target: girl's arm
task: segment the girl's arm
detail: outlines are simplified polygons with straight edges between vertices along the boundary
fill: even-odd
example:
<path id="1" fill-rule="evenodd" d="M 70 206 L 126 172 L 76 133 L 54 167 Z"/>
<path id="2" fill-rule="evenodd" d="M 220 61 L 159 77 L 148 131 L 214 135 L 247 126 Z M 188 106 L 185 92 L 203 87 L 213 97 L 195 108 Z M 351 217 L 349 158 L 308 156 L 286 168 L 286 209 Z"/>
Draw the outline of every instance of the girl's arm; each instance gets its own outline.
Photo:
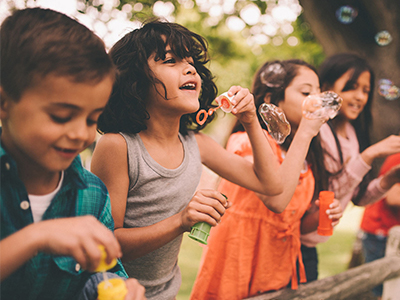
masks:
<path id="1" fill-rule="evenodd" d="M 400 183 L 397 183 L 387 192 L 385 200 L 388 205 L 395 208 L 400 209 L 400 196 L 399 198 L 400 192 Z"/>
<path id="2" fill-rule="evenodd" d="M 377 178 L 370 182 L 365 193 L 357 205 L 364 206 L 375 202 L 383 198 L 386 192 L 387 193 L 396 183 L 400 183 L 400 165 L 398 165 L 393 167 L 383 175 Z"/>
<path id="3" fill-rule="evenodd" d="M 361 154 L 362 159 L 369 165 L 371 165 L 373 161 L 377 158 L 385 157 L 400 152 L 400 135 L 392 135 L 372 145 L 363 151 Z"/>
<path id="4" fill-rule="evenodd" d="M 227 151 L 211 138 L 203 134 L 195 134 L 200 151 L 202 163 L 222 177 L 234 183 L 249 189 L 263 194 L 276 195 L 282 192 L 282 181 L 279 169 L 279 164 L 265 135 L 258 121 L 252 95 L 249 91 L 238 86 L 234 86 L 229 89 L 230 96 L 236 94 L 232 102 L 235 106 L 231 113 L 237 116 L 243 125 L 249 137 L 253 151 L 253 163 L 239 156 Z"/>
<path id="5" fill-rule="evenodd" d="M 305 161 L 312 138 L 317 134 L 320 127 L 325 121 L 321 119 L 311 120 L 303 118 L 302 119 L 296 133 L 280 168 L 281 173 L 284 177 L 284 191 L 280 194 L 275 196 L 257 195 L 269 209 L 277 213 L 281 213 L 286 207 L 292 198 L 298 183 L 299 177 Z"/>
<path id="6" fill-rule="evenodd" d="M 219 192 L 211 190 L 203 190 L 196 193 L 186 208 L 179 213 L 159 222 L 149 226 L 137 228 L 123 228 L 129 184 L 127 150 L 127 146 L 124 138 L 118 134 L 106 134 L 99 139 L 96 146 L 91 163 L 91 171 L 99 177 L 106 185 L 110 195 L 112 210 L 115 226 L 115 234 L 121 246 L 124 255 L 122 261 L 128 261 L 144 255 L 161 247 L 191 228 L 196 223 L 202 221 L 215 225 L 218 223 L 225 210 L 225 206 L 229 205 L 226 200 Z"/>

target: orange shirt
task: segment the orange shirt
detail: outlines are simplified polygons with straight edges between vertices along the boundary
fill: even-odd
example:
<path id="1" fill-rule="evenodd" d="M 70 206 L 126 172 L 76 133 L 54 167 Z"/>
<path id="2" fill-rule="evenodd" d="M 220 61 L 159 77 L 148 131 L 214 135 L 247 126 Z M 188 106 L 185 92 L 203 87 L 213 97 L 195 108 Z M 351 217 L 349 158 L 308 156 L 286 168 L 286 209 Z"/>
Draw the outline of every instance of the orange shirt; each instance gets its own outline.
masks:
<path id="1" fill-rule="evenodd" d="M 223 180 L 220 185 L 219 190 L 226 195 L 233 206 L 227 210 L 220 224 L 213 228 L 208 239 L 208 245 L 204 250 L 199 272 L 191 296 L 191 300 L 204 299 L 227 299 L 231 300 L 240 299 L 252 296 L 268 291 L 276 290 L 286 287 L 292 279 L 292 288 L 297 288 L 297 276 L 296 261 L 300 261 L 302 278 L 306 279 L 302 263 L 300 247 L 300 222 L 311 201 L 314 190 L 314 178 L 310 169 L 306 168 L 299 178 L 299 183 L 287 208 L 280 214 L 273 213 L 262 202 L 255 193 L 227 181 Z M 227 149 L 241 156 L 247 156 L 252 154 L 250 143 L 246 133 L 242 132 L 231 135 Z M 282 162 L 282 154 L 279 147 L 271 137 L 270 142 L 280 162 Z"/>

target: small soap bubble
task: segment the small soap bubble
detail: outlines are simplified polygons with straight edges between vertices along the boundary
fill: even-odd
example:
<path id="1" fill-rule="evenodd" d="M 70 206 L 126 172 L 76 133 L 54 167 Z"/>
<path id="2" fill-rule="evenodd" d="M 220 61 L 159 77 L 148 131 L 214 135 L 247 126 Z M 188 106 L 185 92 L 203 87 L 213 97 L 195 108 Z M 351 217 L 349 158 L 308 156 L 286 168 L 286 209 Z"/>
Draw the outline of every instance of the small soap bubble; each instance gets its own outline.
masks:
<path id="1" fill-rule="evenodd" d="M 385 46 L 391 43 L 392 39 L 392 37 L 390 33 L 388 31 L 384 30 L 385 31 L 378 32 L 375 36 L 375 40 L 377 44 L 381 46 Z"/>
<path id="2" fill-rule="evenodd" d="M 357 16 L 358 15 L 358 11 L 354 8 L 350 6 L 341 6 L 336 12 L 336 16 L 339 22 L 340 22 L 343 24 L 348 24 L 352 23 Z"/>
<path id="3" fill-rule="evenodd" d="M 278 144 L 282 144 L 291 131 L 291 127 L 285 116 L 284 112 L 279 108 L 272 104 L 263 103 L 260 106 L 258 111 L 262 119 L 266 125 L 269 133 L 274 139 Z"/>
<path id="4" fill-rule="evenodd" d="M 322 93 L 310 95 L 305 98 L 302 104 L 302 113 L 305 118 L 310 119 L 324 118 L 328 116 L 331 119 L 335 117 L 339 111 L 343 101 L 341 97 L 337 94 L 331 91 L 327 91 Z"/>
<path id="5" fill-rule="evenodd" d="M 282 86 L 283 85 L 286 74 L 286 72 L 283 66 L 279 63 L 275 63 L 271 64 L 262 71 L 260 75 L 260 79 L 262 83 L 271 88 L 277 88 Z"/>
<path id="6" fill-rule="evenodd" d="M 389 100 L 394 100 L 400 97 L 400 89 L 395 85 L 394 85 L 392 81 L 388 79 L 380 79 L 378 83 L 378 93 L 386 99 Z"/>

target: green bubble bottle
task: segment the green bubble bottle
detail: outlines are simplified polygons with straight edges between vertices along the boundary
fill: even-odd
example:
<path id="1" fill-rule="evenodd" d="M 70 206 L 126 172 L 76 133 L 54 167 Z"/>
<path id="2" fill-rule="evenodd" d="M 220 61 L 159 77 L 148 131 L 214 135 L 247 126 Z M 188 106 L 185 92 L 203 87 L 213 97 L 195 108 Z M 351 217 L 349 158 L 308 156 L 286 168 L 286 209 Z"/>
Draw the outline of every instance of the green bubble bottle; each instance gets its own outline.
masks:
<path id="1" fill-rule="evenodd" d="M 108 279 L 107 276 L 106 271 L 112 268 L 117 264 L 117 260 L 113 259 L 111 263 L 107 264 L 106 262 L 107 254 L 105 250 L 103 245 L 98 245 L 99 249 L 101 250 L 102 254 L 101 260 L 98 266 L 95 270 L 95 272 L 102 272 L 104 280 L 99 284 L 97 288 L 98 292 L 98 300 L 124 300 L 127 293 L 127 289 L 124 280 L 120 278 L 116 278 Z"/>
<path id="2" fill-rule="evenodd" d="M 199 222 L 195 224 L 194 224 L 189 235 L 188 236 L 193 239 L 203 244 L 207 245 L 207 239 L 208 239 L 211 227 L 211 225 L 205 222 Z M 225 198 L 226 200 L 227 198 L 227 196 L 223 194 L 222 194 Z"/>

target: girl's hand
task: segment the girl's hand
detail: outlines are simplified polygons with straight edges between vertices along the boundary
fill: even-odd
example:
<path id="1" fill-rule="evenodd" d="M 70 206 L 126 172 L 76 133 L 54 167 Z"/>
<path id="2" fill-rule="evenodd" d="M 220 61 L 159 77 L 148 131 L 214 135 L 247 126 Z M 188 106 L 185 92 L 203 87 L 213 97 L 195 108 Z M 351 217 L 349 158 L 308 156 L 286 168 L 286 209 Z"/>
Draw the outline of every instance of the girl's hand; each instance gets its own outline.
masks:
<path id="1" fill-rule="evenodd" d="M 250 93 L 248 89 L 237 86 L 232 86 L 228 91 L 228 96 L 235 96 L 231 101 L 234 107 L 231 113 L 236 116 L 243 125 L 252 123 L 255 119 L 258 123 L 256 112 L 253 95 Z"/>
<path id="2" fill-rule="evenodd" d="M 343 215 L 343 210 L 341 206 L 339 201 L 336 199 L 334 199 L 333 203 L 330 204 L 329 208 L 326 212 L 329 217 L 332 221 L 332 226 L 336 226 L 339 222 L 340 219 Z M 319 205 L 319 200 L 316 200 L 316 203 L 318 207 Z"/>
<path id="3" fill-rule="evenodd" d="M 299 125 L 298 132 L 301 132 L 307 136 L 312 138 L 318 134 L 321 126 L 329 119 L 329 117 L 323 118 L 312 119 L 308 119 L 304 117 L 302 117 Z"/>
<path id="4" fill-rule="evenodd" d="M 369 165 L 371 165 L 374 159 L 384 157 L 400 152 L 400 135 L 392 135 L 374 144 L 363 151 L 361 155 L 364 161 Z"/>
<path id="5" fill-rule="evenodd" d="M 181 227 L 186 231 L 190 231 L 193 225 L 199 222 L 205 222 L 213 226 L 217 225 L 221 220 L 221 218 L 224 214 L 226 208 L 230 207 L 230 203 L 226 199 L 220 192 L 213 190 L 198 190 L 195 194 L 185 209 L 181 213 Z"/>

